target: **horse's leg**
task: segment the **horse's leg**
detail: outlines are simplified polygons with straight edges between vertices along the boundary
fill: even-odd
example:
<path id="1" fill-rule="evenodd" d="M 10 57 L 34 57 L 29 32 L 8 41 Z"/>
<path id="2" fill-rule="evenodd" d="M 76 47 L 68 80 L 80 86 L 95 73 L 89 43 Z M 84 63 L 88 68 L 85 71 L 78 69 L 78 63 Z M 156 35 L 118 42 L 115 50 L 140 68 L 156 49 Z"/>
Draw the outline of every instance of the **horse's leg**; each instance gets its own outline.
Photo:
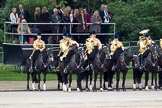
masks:
<path id="1" fill-rule="evenodd" d="M 159 84 L 159 89 L 162 89 L 162 71 L 159 71 L 158 74 L 159 78 L 158 76 Z"/>
<path id="2" fill-rule="evenodd" d="M 157 88 L 157 70 L 155 73 L 155 88 L 157 91 L 158 86 Z"/>
<path id="3" fill-rule="evenodd" d="M 35 71 L 31 73 L 32 79 L 32 90 L 35 90 L 35 80 L 36 72 Z"/>
<path id="4" fill-rule="evenodd" d="M 137 73 L 136 75 L 137 71 L 136 69 L 133 69 L 133 90 L 136 90 L 136 78 L 137 76 L 136 77 Z"/>
<path id="5" fill-rule="evenodd" d="M 126 91 L 125 84 L 126 76 L 127 72 L 125 72 L 127 71 L 123 72 L 123 78 L 122 87 L 123 91 Z"/>
<path id="6" fill-rule="evenodd" d="M 149 72 L 145 71 L 145 90 L 148 90 L 149 89 L 148 86 L 149 74 Z"/>
<path id="7" fill-rule="evenodd" d="M 82 77 L 82 73 L 79 73 L 78 71 L 77 76 L 77 91 L 82 91 L 81 81 Z"/>
<path id="8" fill-rule="evenodd" d="M 108 91 L 112 91 L 113 90 L 112 87 L 113 73 L 114 72 L 110 70 L 109 74 L 108 77 L 109 75 L 108 80 Z"/>
<path id="9" fill-rule="evenodd" d="M 38 91 L 40 91 L 40 83 L 41 77 L 40 76 L 41 72 L 38 72 Z"/>
<path id="10" fill-rule="evenodd" d="M 81 92 L 82 90 L 82 84 L 83 74 L 82 71 L 79 75 L 79 86 Z"/>
<path id="11" fill-rule="evenodd" d="M 85 88 L 87 92 L 88 90 L 88 81 L 89 75 L 88 71 L 85 71 L 84 73 L 86 80 L 86 85 Z"/>
<path id="12" fill-rule="evenodd" d="M 142 79 L 143 71 L 137 71 L 139 72 L 139 76 L 137 80 L 138 80 L 138 84 L 140 84 L 138 86 L 139 90 L 142 90 L 141 79 Z"/>
<path id="13" fill-rule="evenodd" d="M 98 72 L 96 71 L 94 71 L 94 82 L 93 91 L 96 91 L 96 86 L 97 76 Z"/>
<path id="14" fill-rule="evenodd" d="M 151 78 L 151 88 L 154 89 L 154 72 L 152 70 L 151 75 L 152 75 Z"/>
<path id="15" fill-rule="evenodd" d="M 71 92 L 71 88 L 72 78 L 72 73 L 69 73 L 69 85 L 68 92 Z"/>
<path id="16" fill-rule="evenodd" d="M 59 72 L 57 72 L 58 83 L 57 88 L 59 91 L 60 89 L 60 79 L 61 75 L 60 77 Z"/>
<path id="17" fill-rule="evenodd" d="M 93 71 L 91 70 L 89 74 L 90 78 L 89 90 L 92 91 L 92 79 Z"/>
<path id="18" fill-rule="evenodd" d="M 46 74 L 48 73 L 44 72 L 43 71 L 44 77 L 43 82 L 44 80 L 43 89 L 45 92 L 46 90 Z"/>
<path id="19" fill-rule="evenodd" d="M 102 83 L 102 74 L 104 73 L 100 72 L 100 91 L 103 92 Z"/>
<path id="20" fill-rule="evenodd" d="M 65 91 L 66 93 L 67 89 L 67 85 L 66 87 L 67 81 L 67 74 L 63 74 L 62 77 L 63 75 L 63 91 Z"/>
<path id="21" fill-rule="evenodd" d="M 30 76 L 30 72 L 27 72 L 27 89 L 29 92 L 29 82 Z"/>
<path id="22" fill-rule="evenodd" d="M 116 78 L 116 90 L 119 91 L 119 85 L 120 75 L 120 71 L 117 69 L 116 75 L 117 73 Z"/>

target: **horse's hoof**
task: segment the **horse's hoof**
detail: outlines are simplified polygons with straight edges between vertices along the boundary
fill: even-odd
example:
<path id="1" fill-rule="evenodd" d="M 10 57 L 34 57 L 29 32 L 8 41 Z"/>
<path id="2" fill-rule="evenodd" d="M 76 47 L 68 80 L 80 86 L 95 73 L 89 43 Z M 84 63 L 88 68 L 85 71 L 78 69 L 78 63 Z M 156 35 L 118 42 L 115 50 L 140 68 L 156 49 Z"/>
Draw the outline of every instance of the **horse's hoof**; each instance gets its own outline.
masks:
<path id="1" fill-rule="evenodd" d="M 89 91 L 89 89 L 87 88 L 84 90 Z"/>
<path id="2" fill-rule="evenodd" d="M 95 88 L 93 88 L 93 92 L 97 92 L 97 89 Z"/>
<path id="3" fill-rule="evenodd" d="M 126 91 L 125 87 L 124 89 L 123 87 L 123 91 Z"/>
<path id="4" fill-rule="evenodd" d="M 68 88 L 68 92 L 71 92 L 71 88 Z"/>
<path id="5" fill-rule="evenodd" d="M 77 92 L 80 92 L 80 90 L 81 89 L 77 88 Z"/>
<path id="6" fill-rule="evenodd" d="M 46 84 L 43 84 L 43 90 L 46 91 Z"/>
<path id="7" fill-rule="evenodd" d="M 89 88 L 90 91 L 94 90 L 92 89 L 92 85 L 90 85 Z"/>
<path id="8" fill-rule="evenodd" d="M 146 86 L 145 89 L 147 92 L 149 90 L 148 86 Z"/>
<path id="9" fill-rule="evenodd" d="M 35 91 L 35 83 L 32 83 L 32 90 Z"/>
<path id="10" fill-rule="evenodd" d="M 108 87 L 108 91 L 113 91 L 113 88 L 112 87 Z"/>
<path id="11" fill-rule="evenodd" d="M 136 90 L 136 84 L 133 84 L 133 90 Z"/>
<path id="12" fill-rule="evenodd" d="M 155 88 L 155 86 L 152 85 L 151 88 L 153 91 Z"/>
<path id="13" fill-rule="evenodd" d="M 121 90 L 119 88 L 115 90 L 117 91 L 117 92 Z"/>
<path id="14" fill-rule="evenodd" d="M 103 92 L 103 88 L 100 88 L 100 92 Z"/>
<path id="15" fill-rule="evenodd" d="M 67 88 L 65 84 L 63 84 L 63 91 L 66 92 L 67 92 Z"/>

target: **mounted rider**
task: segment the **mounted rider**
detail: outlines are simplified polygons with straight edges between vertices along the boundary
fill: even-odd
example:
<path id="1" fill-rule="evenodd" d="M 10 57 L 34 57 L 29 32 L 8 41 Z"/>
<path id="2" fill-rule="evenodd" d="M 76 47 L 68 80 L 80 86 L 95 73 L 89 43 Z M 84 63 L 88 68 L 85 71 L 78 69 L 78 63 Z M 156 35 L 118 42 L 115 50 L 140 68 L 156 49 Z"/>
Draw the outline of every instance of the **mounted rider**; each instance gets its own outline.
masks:
<path id="1" fill-rule="evenodd" d="M 96 55 L 99 51 L 100 50 L 102 49 L 102 45 L 101 41 L 97 38 L 96 37 L 96 33 L 97 32 L 93 31 L 91 32 L 90 33 L 90 37 L 86 39 L 86 45 L 85 43 L 86 47 L 86 52 L 89 62 L 92 62 L 94 59 Z"/>
<path id="2" fill-rule="evenodd" d="M 143 30 L 140 32 L 138 33 L 142 36 L 139 37 L 139 42 L 138 40 L 137 44 L 140 48 L 139 49 L 138 54 L 140 58 L 140 62 L 141 64 L 140 68 L 143 69 L 145 68 L 143 62 L 146 57 L 147 57 L 150 52 L 149 47 L 150 49 L 151 44 L 155 42 L 153 41 L 148 33 L 149 31 L 149 29 L 145 29 L 147 30 Z"/>
<path id="3" fill-rule="evenodd" d="M 70 44 L 68 48 L 68 52 L 65 58 L 65 60 L 64 64 L 65 62 L 64 67 L 65 65 L 64 73 L 67 73 L 68 63 L 70 62 L 71 58 L 75 53 L 76 49 L 80 46 L 79 45 L 76 41 L 72 39 L 72 36 L 69 32 L 67 35 L 67 39 L 69 40 L 69 44 Z"/>
<path id="4" fill-rule="evenodd" d="M 113 64 L 112 70 L 115 71 L 117 67 L 116 64 L 118 59 L 120 55 L 124 50 L 124 47 L 122 42 L 120 41 L 119 40 L 119 34 L 116 33 L 114 36 L 114 39 L 115 40 L 111 41 L 110 45 L 110 49 L 111 53 L 110 54 L 112 58 Z M 126 67 L 129 68 L 129 66 Z"/>
<path id="5" fill-rule="evenodd" d="M 60 61 L 64 61 L 63 60 L 66 56 L 68 54 L 70 43 L 69 39 L 67 37 L 67 33 L 63 33 L 63 40 L 62 38 L 59 42 L 59 46 L 60 50 L 57 56 L 60 58 Z"/>
<path id="6" fill-rule="evenodd" d="M 32 67 L 36 67 L 34 66 L 35 64 L 35 62 L 38 58 L 39 54 L 41 54 L 41 53 L 45 48 L 45 43 L 41 38 L 41 32 L 38 32 L 37 35 L 37 39 L 34 41 L 33 46 L 33 51 L 29 58 L 30 59 L 32 59 L 33 60 Z"/>
<path id="7" fill-rule="evenodd" d="M 160 47 L 162 50 L 162 37 L 160 40 Z"/>

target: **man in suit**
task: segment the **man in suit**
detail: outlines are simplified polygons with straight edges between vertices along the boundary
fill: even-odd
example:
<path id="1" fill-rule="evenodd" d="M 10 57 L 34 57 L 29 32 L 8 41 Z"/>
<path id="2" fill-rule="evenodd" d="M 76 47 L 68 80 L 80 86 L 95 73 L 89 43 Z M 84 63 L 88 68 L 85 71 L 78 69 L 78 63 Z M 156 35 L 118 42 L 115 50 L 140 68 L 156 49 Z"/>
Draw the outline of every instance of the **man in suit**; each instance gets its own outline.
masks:
<path id="1" fill-rule="evenodd" d="M 19 8 L 17 11 L 18 15 L 23 14 L 25 19 L 26 19 L 27 22 L 30 22 L 30 16 L 28 10 L 24 9 L 22 3 L 21 5 L 20 3 Z"/>
<path id="2" fill-rule="evenodd" d="M 105 4 L 102 10 L 100 10 L 100 17 L 102 18 L 102 22 L 106 24 L 104 25 L 102 25 L 101 28 L 101 33 L 109 33 L 109 27 L 108 23 L 110 22 L 111 16 L 109 11 L 108 10 L 107 4 L 106 6 Z M 104 44 L 108 43 L 109 39 L 108 35 L 102 35 L 104 36 L 100 36 L 100 39 L 103 44 Z"/>
<path id="3" fill-rule="evenodd" d="M 51 15 L 51 19 L 52 23 L 60 23 L 61 22 L 61 18 L 58 14 L 58 9 L 56 8 L 53 9 L 53 14 Z M 54 25 L 56 24 L 52 25 L 52 33 L 59 33 L 60 29 L 60 25 Z M 51 43 L 58 43 L 60 39 L 60 36 L 56 36 L 54 37 L 53 35 L 52 40 L 56 40 L 53 42 Z"/>

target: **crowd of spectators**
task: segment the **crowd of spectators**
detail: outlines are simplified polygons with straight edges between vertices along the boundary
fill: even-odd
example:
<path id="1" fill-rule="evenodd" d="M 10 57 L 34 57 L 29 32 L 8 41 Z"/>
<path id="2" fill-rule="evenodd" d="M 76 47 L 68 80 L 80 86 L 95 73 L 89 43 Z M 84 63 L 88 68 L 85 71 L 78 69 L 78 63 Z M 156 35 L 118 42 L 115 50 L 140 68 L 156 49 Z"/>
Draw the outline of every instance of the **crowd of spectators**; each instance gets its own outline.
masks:
<path id="1" fill-rule="evenodd" d="M 107 25 L 101 25 L 101 23 L 109 23 L 110 19 L 111 19 L 111 15 L 106 4 L 102 4 L 100 9 L 95 11 L 92 16 L 88 13 L 86 9 L 81 8 L 77 9 L 73 9 L 69 6 L 62 5 L 60 9 L 56 8 L 53 9 L 51 13 L 48 10 L 46 6 L 43 6 L 42 9 L 40 7 L 36 7 L 35 10 L 33 17 L 34 17 L 34 23 L 56 23 L 52 25 L 50 24 L 37 24 L 33 26 L 33 28 L 43 33 L 44 34 L 55 34 L 67 32 L 78 33 L 88 33 L 91 31 L 95 31 L 98 33 L 108 33 L 109 31 L 109 26 Z M 32 32 L 27 24 L 22 25 L 22 21 L 27 22 L 31 22 L 31 17 L 28 10 L 23 8 L 23 4 L 20 4 L 18 9 L 16 10 L 15 6 L 14 8 L 13 8 L 11 13 L 10 14 L 10 18 L 12 26 L 12 28 L 17 28 L 17 32 L 21 35 L 19 36 L 11 36 L 14 43 L 16 40 L 22 41 L 21 40 L 20 36 L 24 35 L 24 39 L 23 40 L 25 43 L 29 43 L 29 35 L 25 36 L 26 32 L 27 33 L 29 34 Z M 45 42 L 47 44 L 59 43 L 59 40 L 63 37 L 59 35 L 43 35 L 42 38 Z M 84 43 L 86 39 L 88 36 L 83 35 L 77 36 L 76 35 L 72 37 L 79 43 Z M 99 35 L 98 37 L 101 41 L 103 44 L 108 43 L 108 40 L 109 36 L 107 35 Z M 75 24 L 70 27 L 70 25 L 68 24 L 57 24 L 60 23 L 81 23 L 78 25 Z M 87 23 L 92 23 L 94 24 L 89 24 Z"/>

